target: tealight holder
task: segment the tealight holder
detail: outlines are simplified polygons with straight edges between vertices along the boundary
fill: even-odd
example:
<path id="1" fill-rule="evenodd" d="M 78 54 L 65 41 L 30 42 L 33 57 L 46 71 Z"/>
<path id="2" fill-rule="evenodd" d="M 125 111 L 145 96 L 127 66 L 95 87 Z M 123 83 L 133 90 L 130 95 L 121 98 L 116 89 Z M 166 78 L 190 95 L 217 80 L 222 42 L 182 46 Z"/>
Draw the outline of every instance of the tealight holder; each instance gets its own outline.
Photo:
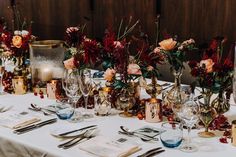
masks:
<path id="1" fill-rule="evenodd" d="M 111 89 L 110 87 L 105 87 L 100 90 L 99 89 L 99 94 L 95 95 L 94 96 L 94 103 L 95 105 L 94 110 L 96 115 L 101 116 L 106 116 L 110 114 L 111 106 L 111 97 L 109 93 Z"/>
<path id="2" fill-rule="evenodd" d="M 46 89 L 47 93 L 47 97 L 50 99 L 57 99 L 57 98 L 61 93 L 61 89 L 60 85 L 61 85 L 59 80 L 52 80 L 48 82 L 47 85 L 47 91 Z"/>
<path id="3" fill-rule="evenodd" d="M 25 94 L 27 91 L 27 82 L 23 76 L 15 76 L 12 80 L 12 85 L 14 90 L 14 94 L 19 95 Z"/>
<path id="4" fill-rule="evenodd" d="M 161 100 L 159 99 L 154 98 L 150 98 L 147 102 L 146 100 L 145 109 L 145 120 L 148 122 L 154 123 L 161 122 L 162 120 L 161 102 Z"/>

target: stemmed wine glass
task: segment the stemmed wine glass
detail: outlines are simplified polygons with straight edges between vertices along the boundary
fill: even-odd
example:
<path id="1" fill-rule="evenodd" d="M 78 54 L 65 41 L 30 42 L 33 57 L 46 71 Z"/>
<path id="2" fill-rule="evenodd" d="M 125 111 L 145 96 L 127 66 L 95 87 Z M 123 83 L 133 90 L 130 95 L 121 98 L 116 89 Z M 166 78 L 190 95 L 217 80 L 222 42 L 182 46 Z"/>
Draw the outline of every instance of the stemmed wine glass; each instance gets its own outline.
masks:
<path id="1" fill-rule="evenodd" d="M 71 97 L 71 102 L 72 106 L 74 109 L 74 113 L 70 120 L 72 122 L 77 122 L 82 120 L 82 117 L 81 117 L 79 112 L 76 112 L 76 106 L 77 102 L 81 96 L 79 89 L 79 72 L 76 70 L 73 70 L 65 72 L 65 77 L 63 79 L 65 80 L 61 81 L 64 83 L 62 83 L 66 92 L 66 94 L 70 99 Z"/>
<path id="2" fill-rule="evenodd" d="M 89 93 L 92 91 L 93 87 L 93 82 L 91 78 L 91 74 L 90 70 L 86 69 L 84 70 L 80 73 L 79 86 L 82 94 L 84 98 L 85 104 L 85 112 L 83 113 L 83 117 L 86 118 L 92 118 L 93 116 L 93 114 L 88 111 L 88 101 Z"/>
<path id="3" fill-rule="evenodd" d="M 181 107 L 178 113 L 177 113 L 179 117 L 185 125 L 187 127 L 188 133 L 187 139 L 186 143 L 179 149 L 185 152 L 192 152 L 197 151 L 197 147 L 195 145 L 191 144 L 191 139 L 190 134 L 192 127 L 196 124 L 199 119 L 199 109 L 200 109 L 198 104 L 194 101 L 194 95 L 195 94 L 191 93 L 189 98 Z"/>

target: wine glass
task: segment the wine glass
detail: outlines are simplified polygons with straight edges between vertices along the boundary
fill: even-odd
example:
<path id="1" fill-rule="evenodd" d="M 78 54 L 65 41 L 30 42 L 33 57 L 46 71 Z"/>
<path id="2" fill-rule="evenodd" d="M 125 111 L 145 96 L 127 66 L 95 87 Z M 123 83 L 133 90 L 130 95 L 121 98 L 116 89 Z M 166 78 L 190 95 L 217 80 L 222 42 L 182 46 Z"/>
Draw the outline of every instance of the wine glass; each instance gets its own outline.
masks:
<path id="1" fill-rule="evenodd" d="M 82 94 L 84 98 L 85 104 L 85 110 L 83 114 L 83 117 L 86 118 L 92 118 L 93 116 L 93 114 L 88 111 L 88 99 L 89 95 L 93 88 L 93 82 L 91 78 L 91 74 L 90 70 L 84 69 L 86 70 L 84 70 L 80 73 L 79 86 Z"/>
<path id="2" fill-rule="evenodd" d="M 71 98 L 71 103 L 74 109 L 74 113 L 70 120 L 72 122 L 77 122 L 82 120 L 81 114 L 78 112 L 76 112 L 76 106 L 77 102 L 81 96 L 79 89 L 79 74 L 77 70 L 73 70 L 71 71 L 66 74 L 66 78 L 64 86 L 65 84 L 66 86 L 64 87 L 66 90 L 67 95 Z"/>
<path id="3" fill-rule="evenodd" d="M 191 139 L 190 134 L 192 127 L 196 124 L 199 119 L 199 109 L 200 109 L 198 104 L 194 101 L 194 93 L 190 94 L 189 100 L 186 101 L 181 107 L 178 113 L 177 113 L 179 118 L 180 118 L 187 128 L 188 132 L 187 140 L 186 143 L 179 149 L 185 152 L 193 152 L 197 151 L 197 147 L 191 143 Z"/>

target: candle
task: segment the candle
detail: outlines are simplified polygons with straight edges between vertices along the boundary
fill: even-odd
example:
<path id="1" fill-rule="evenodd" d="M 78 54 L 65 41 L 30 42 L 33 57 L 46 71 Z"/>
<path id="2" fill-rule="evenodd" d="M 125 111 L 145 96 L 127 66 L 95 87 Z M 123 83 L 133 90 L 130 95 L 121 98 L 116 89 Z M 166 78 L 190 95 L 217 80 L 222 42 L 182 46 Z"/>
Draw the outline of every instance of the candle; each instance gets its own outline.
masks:
<path id="1" fill-rule="evenodd" d="M 39 70 L 39 74 L 38 75 L 40 80 L 46 82 L 51 80 L 52 78 L 52 73 L 51 69 L 47 68 L 42 68 L 40 69 Z"/>

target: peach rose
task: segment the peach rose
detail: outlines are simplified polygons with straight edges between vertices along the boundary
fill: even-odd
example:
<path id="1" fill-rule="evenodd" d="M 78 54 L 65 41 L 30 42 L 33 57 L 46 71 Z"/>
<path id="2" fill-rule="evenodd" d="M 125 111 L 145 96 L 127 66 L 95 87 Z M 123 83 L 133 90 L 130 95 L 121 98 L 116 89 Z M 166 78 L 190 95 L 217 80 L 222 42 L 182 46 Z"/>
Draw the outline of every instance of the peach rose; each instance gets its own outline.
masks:
<path id="1" fill-rule="evenodd" d="M 170 50 L 174 49 L 174 48 L 176 45 L 178 43 L 171 38 L 164 40 L 159 43 L 160 47 L 164 50 L 168 50 L 166 51 Z"/>
<path id="2" fill-rule="evenodd" d="M 22 37 L 18 35 L 14 36 L 13 36 L 12 40 L 13 46 L 18 47 L 16 48 L 20 48 L 22 45 Z"/>
<path id="3" fill-rule="evenodd" d="M 68 59 L 63 62 L 66 69 L 69 69 L 67 70 L 75 68 L 75 63 L 74 65 L 75 60 L 73 56 L 72 58 Z"/>
<path id="4" fill-rule="evenodd" d="M 113 43 L 116 49 L 117 48 L 124 48 L 124 45 L 119 41 L 114 41 L 114 43 Z"/>
<path id="5" fill-rule="evenodd" d="M 139 65 L 133 63 L 128 65 L 128 71 L 127 69 L 128 74 L 138 75 L 142 75 L 141 68 L 140 69 Z"/>
<path id="6" fill-rule="evenodd" d="M 105 71 L 104 75 L 104 79 L 108 81 L 112 81 L 116 73 L 117 72 L 113 69 L 109 68 Z"/>
<path id="7" fill-rule="evenodd" d="M 207 59 L 205 60 L 201 60 L 200 62 L 200 66 L 204 66 L 206 70 L 207 73 L 209 73 L 213 71 L 213 67 L 214 63 L 212 59 Z"/>

